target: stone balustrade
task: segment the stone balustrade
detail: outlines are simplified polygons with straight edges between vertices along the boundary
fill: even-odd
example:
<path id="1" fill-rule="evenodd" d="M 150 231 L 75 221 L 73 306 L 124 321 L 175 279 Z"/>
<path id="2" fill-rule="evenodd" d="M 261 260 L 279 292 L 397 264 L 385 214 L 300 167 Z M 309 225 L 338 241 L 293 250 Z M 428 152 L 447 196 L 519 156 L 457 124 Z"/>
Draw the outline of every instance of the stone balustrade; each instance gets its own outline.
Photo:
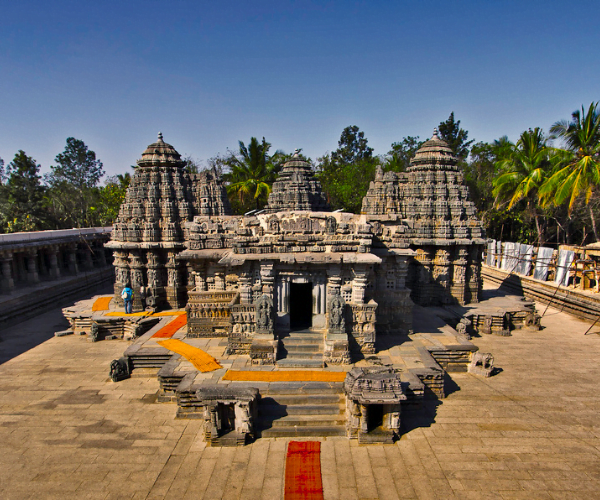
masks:
<path id="1" fill-rule="evenodd" d="M 65 276 L 76 276 L 81 273 L 106 267 L 111 262 L 111 252 L 104 249 L 104 243 L 109 240 L 112 228 L 107 226 L 99 228 L 88 228 L 4 234 L 0 235 L 0 294 L 10 294 L 21 288 L 42 282 L 56 280 Z"/>
<path id="2" fill-rule="evenodd" d="M 4 234 L 0 235 L 0 324 L 5 325 L 18 322 L 45 310 L 81 297 L 86 294 L 103 292 L 114 280 L 112 251 L 103 246 L 110 238 L 112 227 L 99 228 L 89 228 Z"/>

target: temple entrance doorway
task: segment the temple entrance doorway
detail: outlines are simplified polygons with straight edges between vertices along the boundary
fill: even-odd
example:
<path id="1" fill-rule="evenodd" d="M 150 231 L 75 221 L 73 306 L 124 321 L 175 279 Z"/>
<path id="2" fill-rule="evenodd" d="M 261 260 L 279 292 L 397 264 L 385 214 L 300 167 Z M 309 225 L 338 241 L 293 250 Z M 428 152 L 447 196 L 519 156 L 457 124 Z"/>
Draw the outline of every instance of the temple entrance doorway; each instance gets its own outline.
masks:
<path id="1" fill-rule="evenodd" d="M 368 406 L 367 417 L 367 424 L 368 432 L 372 431 L 383 425 L 383 405 L 379 404 L 372 404 Z"/>
<path id="2" fill-rule="evenodd" d="M 298 330 L 312 328 L 312 283 L 290 283 L 290 296 L 289 300 L 290 310 L 290 330 Z"/>

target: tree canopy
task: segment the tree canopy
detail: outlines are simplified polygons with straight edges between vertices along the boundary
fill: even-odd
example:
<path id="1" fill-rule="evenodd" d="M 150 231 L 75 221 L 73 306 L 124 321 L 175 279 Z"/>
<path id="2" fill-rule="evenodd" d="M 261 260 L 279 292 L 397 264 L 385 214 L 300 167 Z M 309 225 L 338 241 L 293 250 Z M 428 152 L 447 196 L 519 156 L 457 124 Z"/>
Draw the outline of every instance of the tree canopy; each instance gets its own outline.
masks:
<path id="1" fill-rule="evenodd" d="M 453 110 L 446 121 L 440 123 L 438 128 L 441 138 L 448 143 L 449 146 L 457 157 L 462 161 L 466 160 L 469 154 L 471 144 L 473 144 L 474 140 L 468 141 L 468 132 L 460 127 L 460 120 L 455 120 L 454 113 Z"/>
<path id="2" fill-rule="evenodd" d="M 271 145 L 263 137 L 260 143 L 256 137 L 252 137 L 247 147 L 243 141 L 239 141 L 237 152 L 231 152 L 223 159 L 223 163 L 228 170 L 223 176 L 232 205 L 235 211 L 240 213 L 252 209 L 261 209 L 266 203 L 273 183 L 281 166 L 280 156 L 283 154 L 278 150 L 273 156 L 268 155 Z"/>
<path id="3" fill-rule="evenodd" d="M 368 190 L 370 181 L 374 179 L 376 166 L 382 163 L 378 157 L 373 156 L 373 149 L 367 145 L 368 142 L 364 134 L 356 125 L 347 127 L 343 130 L 336 150 L 318 159 L 317 174 L 332 210 L 341 209 L 353 212 L 360 213 L 363 198 Z"/>
<path id="4" fill-rule="evenodd" d="M 424 141 L 420 141 L 418 136 L 406 136 L 401 141 L 392 143 L 391 149 L 384 157 L 384 170 L 389 171 L 401 172 L 406 170 L 410 165 L 410 161 L 421 146 Z"/>
<path id="5" fill-rule="evenodd" d="M 3 226 L 6 232 L 31 231 L 43 229 L 47 220 L 44 204 L 44 197 L 46 190 L 41 183 L 41 178 L 39 174 L 40 166 L 34 159 L 26 155 L 24 151 L 20 150 L 6 168 L 6 183 L 0 187 L 1 199 L 0 209 Z"/>

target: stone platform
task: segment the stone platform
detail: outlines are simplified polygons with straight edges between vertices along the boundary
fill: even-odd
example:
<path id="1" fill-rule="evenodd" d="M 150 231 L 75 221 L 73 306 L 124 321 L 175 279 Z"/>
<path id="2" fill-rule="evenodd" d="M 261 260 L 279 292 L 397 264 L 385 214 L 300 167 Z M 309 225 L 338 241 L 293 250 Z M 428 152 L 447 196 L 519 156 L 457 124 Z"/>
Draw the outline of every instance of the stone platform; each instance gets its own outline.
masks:
<path id="1" fill-rule="evenodd" d="M 254 426 L 242 437 L 218 440 L 207 435 L 207 441 L 215 445 L 244 444 L 255 438 L 270 436 L 344 436 L 361 438 L 348 422 L 351 412 L 342 383 L 297 383 L 286 381 L 286 374 L 292 369 L 286 359 L 280 360 L 274 365 L 255 365 L 249 355 L 229 354 L 227 338 L 187 338 L 187 326 L 180 328 L 172 337 L 205 352 L 216 359 L 223 368 L 202 374 L 184 357 L 165 349 L 154 335 L 174 318 L 167 311 L 156 315 L 141 313 L 126 315 L 111 302 L 108 311 L 91 311 L 97 296 L 63 310 L 71 323 L 71 330 L 80 334 L 89 333 L 92 322 L 99 324 L 100 339 L 104 336 L 121 338 L 134 330 L 141 335 L 130 343 L 122 354 L 129 371 L 135 376 L 141 373 L 157 375 L 160 385 L 157 401 L 162 402 L 174 402 L 178 405 L 173 417 L 209 421 L 204 392 L 211 391 L 220 394 L 223 401 L 236 401 L 236 394 L 249 388 L 258 389 L 257 412 L 253 419 Z M 442 398 L 446 395 L 446 373 L 465 372 L 477 347 L 438 316 L 433 309 L 415 306 L 412 335 L 381 335 L 377 336 L 376 353 L 364 356 L 359 354 L 353 364 L 322 366 L 311 370 L 326 372 L 347 372 L 353 369 L 361 369 L 366 373 L 386 370 L 400 381 L 402 394 L 401 411 L 420 411 L 427 397 Z M 282 380 L 269 382 L 231 381 L 223 379 L 228 370 L 256 371 L 280 373 Z M 309 334 L 311 343 L 320 336 L 317 332 L 295 332 L 296 337 Z M 322 402 L 313 396 L 329 395 Z M 398 405 L 398 419 L 401 412 Z"/>
<path id="2" fill-rule="evenodd" d="M 534 499 L 592 499 L 600 489 L 600 397 L 597 387 L 600 376 L 600 326 L 583 336 L 591 324 L 551 308 L 542 319 L 542 331 L 515 330 L 510 338 L 488 335 L 471 340 L 480 350 L 493 352 L 501 373 L 486 379 L 467 373 L 452 373 L 444 400 L 426 400 L 423 413 L 407 413 L 403 418 L 401 439 L 392 445 L 358 446 L 357 442 L 338 437 L 321 437 L 321 467 L 325 500 L 369 498 L 410 499 Z M 142 369 L 134 377 L 115 384 L 107 377 L 107 360 L 120 356 L 129 344 L 121 339 L 90 344 L 84 336 L 74 335 L 50 339 L 20 355 L 22 336 L 45 333 L 44 340 L 57 330 L 68 326 L 58 309 L 3 332 L 0 348 L 4 354 L 20 354 L 0 365 L 0 478 L 3 499 L 41 498 L 138 499 L 174 498 L 191 499 L 246 498 L 274 500 L 283 498 L 285 453 L 290 438 L 264 438 L 242 448 L 207 448 L 199 420 L 173 419 L 174 405 L 155 403 L 160 384 Z"/>

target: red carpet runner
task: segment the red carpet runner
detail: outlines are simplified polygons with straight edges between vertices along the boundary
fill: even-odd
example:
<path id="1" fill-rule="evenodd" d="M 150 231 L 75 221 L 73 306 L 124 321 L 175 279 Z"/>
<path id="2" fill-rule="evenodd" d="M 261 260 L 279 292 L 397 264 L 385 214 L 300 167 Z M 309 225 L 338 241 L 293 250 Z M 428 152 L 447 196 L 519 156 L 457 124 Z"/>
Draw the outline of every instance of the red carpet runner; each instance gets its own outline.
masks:
<path id="1" fill-rule="evenodd" d="M 285 474 L 285 500 L 323 500 L 323 490 L 321 474 L 320 455 L 320 442 L 310 441 L 305 441 L 299 442 L 291 441 L 288 445 Z"/>

